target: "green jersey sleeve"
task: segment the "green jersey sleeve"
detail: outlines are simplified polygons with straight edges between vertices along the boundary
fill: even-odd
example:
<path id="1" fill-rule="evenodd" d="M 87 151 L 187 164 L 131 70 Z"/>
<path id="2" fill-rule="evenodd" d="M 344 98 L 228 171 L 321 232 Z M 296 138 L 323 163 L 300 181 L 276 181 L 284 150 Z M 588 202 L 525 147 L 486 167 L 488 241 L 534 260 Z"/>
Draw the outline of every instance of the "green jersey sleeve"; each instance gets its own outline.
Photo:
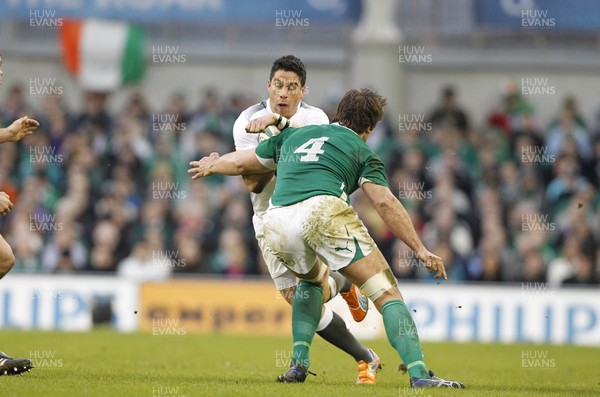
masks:
<path id="1" fill-rule="evenodd" d="M 286 137 L 290 135 L 294 129 L 293 128 L 289 128 L 277 135 L 260 143 L 256 148 L 255 153 L 258 160 L 262 165 L 270 169 L 274 170 L 277 168 L 278 154 L 280 153 L 282 144 Z"/>
<path id="2" fill-rule="evenodd" d="M 359 186 L 363 186 L 363 183 L 370 182 L 378 184 L 384 186 L 388 187 L 387 181 L 385 173 L 384 165 L 382 161 L 376 153 L 370 151 L 365 161 L 363 162 L 359 177 Z"/>

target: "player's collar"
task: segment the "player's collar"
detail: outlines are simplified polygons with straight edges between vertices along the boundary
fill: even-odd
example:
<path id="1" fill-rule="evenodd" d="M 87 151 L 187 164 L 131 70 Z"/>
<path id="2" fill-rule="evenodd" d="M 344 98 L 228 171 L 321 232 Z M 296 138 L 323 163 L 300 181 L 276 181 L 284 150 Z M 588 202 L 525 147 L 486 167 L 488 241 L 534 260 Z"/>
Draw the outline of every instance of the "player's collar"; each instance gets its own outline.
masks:
<path id="1" fill-rule="evenodd" d="M 347 127 L 340 124 L 338 123 L 340 122 L 333 122 L 335 123 L 331 123 L 331 125 L 336 125 L 346 129 L 350 131 L 358 136 L 358 134 L 353 130 Z"/>

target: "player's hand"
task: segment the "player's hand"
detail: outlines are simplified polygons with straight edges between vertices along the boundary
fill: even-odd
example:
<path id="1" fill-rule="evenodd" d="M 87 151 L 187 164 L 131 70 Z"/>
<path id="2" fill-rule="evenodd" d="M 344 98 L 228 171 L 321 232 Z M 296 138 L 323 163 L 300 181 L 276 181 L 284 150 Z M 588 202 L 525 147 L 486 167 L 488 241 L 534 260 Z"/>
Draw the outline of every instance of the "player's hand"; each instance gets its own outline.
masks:
<path id="1" fill-rule="evenodd" d="M 279 117 L 279 115 L 272 113 L 267 115 L 251 120 L 250 121 L 245 128 L 247 133 L 259 133 L 265 130 L 268 126 L 275 125 Z"/>
<path id="2" fill-rule="evenodd" d="M 15 142 L 33 133 L 40 125 L 38 121 L 31 119 L 25 116 L 16 120 L 9 126 L 5 129 L 7 133 L 6 141 Z"/>
<path id="3" fill-rule="evenodd" d="M 210 167 L 219 157 L 219 153 L 214 152 L 207 156 L 197 161 L 193 161 L 188 164 L 193 168 L 188 169 L 188 174 L 194 174 L 192 177 L 193 180 L 196 180 L 200 178 L 212 175 L 212 172 L 210 171 Z"/>
<path id="4" fill-rule="evenodd" d="M 11 202 L 9 197 L 7 193 L 3 192 L 0 192 L 0 215 L 5 215 L 9 213 L 13 207 L 13 203 Z"/>
<path id="5" fill-rule="evenodd" d="M 434 278 L 436 279 L 442 276 L 444 280 L 447 280 L 447 276 L 444 265 L 442 259 L 438 256 L 434 254 L 423 248 L 423 249 L 417 252 L 416 253 L 417 258 L 424 263 L 426 268 L 430 273 L 437 272 Z"/>

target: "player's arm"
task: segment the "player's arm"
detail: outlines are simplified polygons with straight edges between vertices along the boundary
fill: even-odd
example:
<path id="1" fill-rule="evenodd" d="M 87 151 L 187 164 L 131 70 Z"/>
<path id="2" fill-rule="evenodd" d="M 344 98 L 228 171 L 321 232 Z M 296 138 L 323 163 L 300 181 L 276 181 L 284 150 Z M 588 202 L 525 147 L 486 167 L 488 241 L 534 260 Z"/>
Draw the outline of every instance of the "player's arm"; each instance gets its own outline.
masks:
<path id="1" fill-rule="evenodd" d="M 25 116 L 16 120 L 9 126 L 5 128 L 0 128 L 0 143 L 9 142 L 14 142 L 18 141 L 24 137 L 31 134 L 36 130 L 39 125 L 39 122 L 26 116 Z"/>
<path id="2" fill-rule="evenodd" d="M 251 134 L 260 133 L 270 126 L 279 126 L 281 130 L 290 126 L 295 127 L 290 121 L 276 113 L 272 113 L 249 121 L 245 128 L 246 133 Z M 261 193 L 266 185 L 271 181 L 275 173 L 274 170 L 263 174 L 244 174 L 242 177 L 247 188 L 254 193 Z"/>
<path id="3" fill-rule="evenodd" d="M 216 153 L 210 153 L 212 154 L 197 161 L 193 161 L 189 163 L 191 167 L 188 171 L 189 174 L 193 174 L 192 179 L 197 179 L 215 174 L 230 175 L 230 176 L 241 175 L 245 173 L 263 173 L 270 172 L 270 169 L 262 165 L 257 158 L 254 149 L 233 152 L 220 156 Z"/>
<path id="4" fill-rule="evenodd" d="M 441 258 L 428 251 L 423 244 L 418 236 L 410 218 L 407 212 L 401 203 L 392 193 L 387 186 L 382 185 L 368 181 L 362 184 L 362 188 L 366 195 L 374 206 L 379 215 L 395 236 L 404 242 L 410 248 L 414 251 L 416 255 L 425 265 L 430 272 L 437 271 L 435 278 L 444 277 L 442 278 L 447 279 L 446 271 Z"/>
<path id="5" fill-rule="evenodd" d="M 258 140 L 258 136 L 246 133 L 245 128 L 250 120 L 242 113 L 235 123 L 233 128 L 233 132 L 236 150 L 242 150 L 253 149 L 256 147 Z M 273 171 L 270 172 L 257 174 L 241 174 L 244 183 L 248 190 L 253 193 L 261 193 L 266 185 L 270 182 L 274 175 Z"/>
<path id="6" fill-rule="evenodd" d="M 13 207 L 13 203 L 10 200 L 10 198 L 7 193 L 3 192 L 0 192 L 0 215 L 5 215 L 9 213 Z"/>

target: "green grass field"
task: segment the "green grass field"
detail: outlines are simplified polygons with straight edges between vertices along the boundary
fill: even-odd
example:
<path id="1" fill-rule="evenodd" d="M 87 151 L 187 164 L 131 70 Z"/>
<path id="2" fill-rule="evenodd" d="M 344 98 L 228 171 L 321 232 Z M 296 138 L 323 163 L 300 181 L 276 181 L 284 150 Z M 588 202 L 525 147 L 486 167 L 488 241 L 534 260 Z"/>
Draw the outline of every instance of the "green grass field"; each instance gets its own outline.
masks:
<path id="1" fill-rule="evenodd" d="M 0 396 L 54 397 L 89 396 L 191 397 L 196 396 L 278 396 L 287 397 L 329 396 L 436 396 L 440 395 L 471 396 L 600 396 L 600 349 L 542 345 L 502 345 L 429 343 L 424 345 L 426 360 L 429 366 L 442 376 L 462 380 L 468 388 L 464 390 L 411 390 L 407 376 L 397 372 L 399 359 L 385 340 L 371 341 L 366 344 L 378 352 L 385 366 L 378 376 L 378 385 L 360 386 L 353 384 L 356 376 L 356 366 L 351 358 L 317 338 L 312 348 L 311 369 L 318 377 L 310 376 L 303 385 L 277 384 L 274 380 L 289 359 L 291 338 L 205 335 L 163 336 L 147 334 L 121 334 L 110 331 L 97 331 L 90 333 L 23 332 L 2 331 L 0 349 L 14 356 L 25 357 L 35 356 L 38 367 L 23 376 L 0 376 Z M 523 367 L 522 354 L 544 359 L 529 361 L 535 368 Z"/>

